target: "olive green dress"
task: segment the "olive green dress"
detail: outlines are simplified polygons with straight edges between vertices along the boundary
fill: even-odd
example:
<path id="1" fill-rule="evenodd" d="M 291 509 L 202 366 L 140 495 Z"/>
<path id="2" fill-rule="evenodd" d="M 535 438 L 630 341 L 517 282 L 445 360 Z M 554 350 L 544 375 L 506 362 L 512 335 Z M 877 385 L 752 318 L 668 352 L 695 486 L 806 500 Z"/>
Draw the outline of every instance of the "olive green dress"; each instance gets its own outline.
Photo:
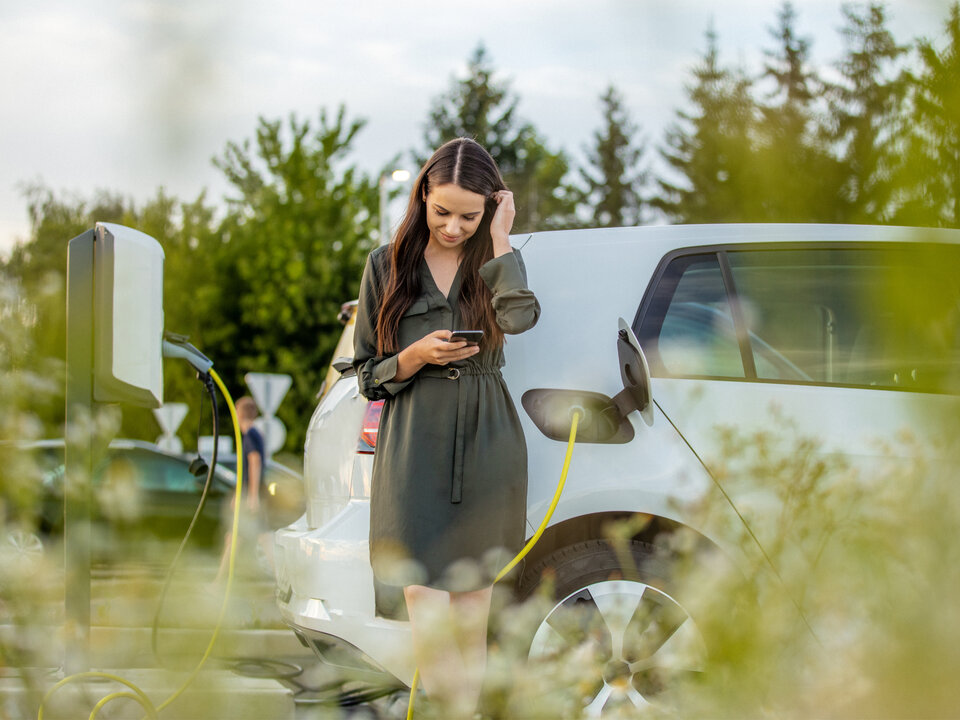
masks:
<path id="1" fill-rule="evenodd" d="M 407 381 L 393 382 L 397 369 L 396 355 L 376 356 L 376 323 L 381 291 L 390 268 L 387 246 L 372 251 L 363 272 L 355 332 L 355 364 L 361 393 L 369 399 L 384 399 L 373 466 L 370 518 L 370 556 L 378 586 L 419 584 L 452 591 L 471 591 L 490 585 L 496 572 L 518 552 L 524 539 L 527 473 L 526 445 L 517 412 L 499 370 L 504 364 L 503 349 L 483 350 L 468 359 L 446 366 L 428 365 Z M 516 250 L 484 263 L 479 273 L 491 291 L 497 324 L 506 334 L 516 334 L 533 327 L 541 308 L 526 284 L 526 275 L 520 252 Z M 458 302 L 461 279 L 459 269 L 446 298 L 439 290 L 425 260 L 421 262 L 421 291 L 400 321 L 397 338 L 402 349 L 437 329 L 473 329 L 461 327 Z"/>

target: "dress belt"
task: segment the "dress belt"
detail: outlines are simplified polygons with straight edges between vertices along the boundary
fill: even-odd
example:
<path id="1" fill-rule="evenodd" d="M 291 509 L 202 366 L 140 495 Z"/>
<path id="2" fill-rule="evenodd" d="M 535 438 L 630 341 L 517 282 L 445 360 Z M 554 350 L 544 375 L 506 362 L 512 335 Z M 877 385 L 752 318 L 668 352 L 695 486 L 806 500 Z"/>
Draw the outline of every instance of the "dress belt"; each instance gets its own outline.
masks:
<path id="1" fill-rule="evenodd" d="M 451 485 L 451 494 L 450 503 L 455 504 L 462 501 L 463 474 L 464 460 L 464 443 L 466 432 L 467 397 L 462 383 L 458 383 L 458 406 L 455 436 L 454 461 L 454 470 Z M 497 367 L 471 366 L 428 366 L 421 369 L 418 374 L 425 377 L 456 380 L 465 375 L 499 375 L 501 370 Z"/>

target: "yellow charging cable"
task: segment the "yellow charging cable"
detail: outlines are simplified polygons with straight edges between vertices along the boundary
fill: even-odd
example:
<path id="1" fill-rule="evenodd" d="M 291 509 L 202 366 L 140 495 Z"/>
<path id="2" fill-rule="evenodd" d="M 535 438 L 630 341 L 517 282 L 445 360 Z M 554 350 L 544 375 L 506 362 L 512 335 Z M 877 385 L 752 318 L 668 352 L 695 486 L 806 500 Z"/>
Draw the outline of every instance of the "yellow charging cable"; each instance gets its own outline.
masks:
<path id="1" fill-rule="evenodd" d="M 147 716 L 152 720 L 158 717 L 158 713 L 175 701 L 196 678 L 203 666 L 209 658 L 219 635 L 226 613 L 233 581 L 239 524 L 243 476 L 242 465 L 243 449 L 238 417 L 233 400 L 217 373 L 211 368 L 208 372 L 220 389 L 227 402 L 233 423 L 235 442 L 238 449 L 237 476 L 227 579 L 224 597 L 212 636 L 200 661 L 179 688 L 158 706 L 154 706 L 144 692 L 134 684 L 116 675 L 97 671 L 78 673 L 64 678 L 47 691 L 42 700 L 38 712 L 37 720 L 44 720 L 44 705 L 55 691 L 68 684 L 83 679 L 94 678 L 107 679 L 124 685 L 134 692 L 121 691 L 104 696 L 94 707 L 89 716 L 89 720 L 94 720 L 101 709 L 113 700 L 123 698 L 135 700 L 146 710 Z"/>
<path id="2" fill-rule="evenodd" d="M 495 577 L 494 583 L 498 582 L 504 577 L 526 556 L 539 540 L 546 528 L 558 504 L 565 485 L 576 437 L 578 425 L 582 414 L 581 410 L 573 410 L 569 439 L 561 474 L 554 496 L 546 514 L 537 530 L 523 548 Z M 419 668 L 416 668 L 412 679 L 406 718 L 412 720 L 414 712 L 415 697 L 419 681 Z"/>

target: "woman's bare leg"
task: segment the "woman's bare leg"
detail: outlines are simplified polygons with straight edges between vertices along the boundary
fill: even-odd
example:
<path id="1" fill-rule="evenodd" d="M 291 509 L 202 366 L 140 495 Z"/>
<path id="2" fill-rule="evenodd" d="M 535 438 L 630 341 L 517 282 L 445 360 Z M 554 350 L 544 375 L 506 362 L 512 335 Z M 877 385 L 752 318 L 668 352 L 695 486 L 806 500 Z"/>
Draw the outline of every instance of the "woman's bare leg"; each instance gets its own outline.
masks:
<path id="1" fill-rule="evenodd" d="M 469 700 L 470 707 L 475 709 L 479 702 L 486 668 L 487 652 L 487 628 L 493 588 L 489 587 L 476 591 L 450 594 L 450 611 L 455 631 L 455 635 L 465 668 L 465 700 Z"/>
<path id="2" fill-rule="evenodd" d="M 469 699 L 465 691 L 468 681 L 467 672 L 451 621 L 451 609 L 450 592 L 415 585 L 404 587 L 404 595 L 411 624 L 414 655 L 419 670 L 421 683 L 429 698 L 441 702 L 452 717 L 470 717 L 476 705 L 469 705 Z"/>

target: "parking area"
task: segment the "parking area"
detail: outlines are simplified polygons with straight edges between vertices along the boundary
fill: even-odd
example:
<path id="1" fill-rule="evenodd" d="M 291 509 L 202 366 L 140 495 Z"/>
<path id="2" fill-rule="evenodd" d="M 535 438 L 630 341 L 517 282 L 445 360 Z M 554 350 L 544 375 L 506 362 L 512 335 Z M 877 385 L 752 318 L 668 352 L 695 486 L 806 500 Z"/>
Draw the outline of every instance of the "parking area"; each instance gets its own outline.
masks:
<path id="1" fill-rule="evenodd" d="M 312 651 L 304 647 L 280 618 L 274 599 L 274 580 L 253 556 L 240 559 L 219 636 L 190 699 L 192 711 L 210 707 L 197 693 L 220 693 L 220 708 L 226 708 L 223 697 L 246 698 L 246 710 L 233 711 L 232 718 L 264 718 L 311 720 L 358 717 L 391 718 L 403 702 L 340 674 L 319 663 Z M 95 565 L 91 582 L 90 669 L 118 675 L 142 687 L 155 702 L 168 696 L 203 657 L 222 609 L 224 585 L 213 583 L 220 557 L 210 554 L 192 554 L 182 563 L 169 587 L 156 632 L 156 653 L 153 646 L 153 626 L 166 571 L 162 565 L 132 562 Z M 32 573 L 23 567 L 15 585 L 5 584 L 0 612 L 0 639 L 5 655 L 0 684 L 3 718 L 36 718 L 42 692 L 64 677 L 64 587 L 58 563 L 43 561 Z M 79 705 L 90 700 L 88 712 L 99 699 L 122 687 L 99 682 L 83 691 L 63 687 L 61 701 Z M 99 717 L 141 717 L 142 710 L 130 701 L 106 708 Z M 47 714 L 57 717 L 57 695 L 53 695 Z M 13 580 L 8 564 L 6 580 Z"/>

